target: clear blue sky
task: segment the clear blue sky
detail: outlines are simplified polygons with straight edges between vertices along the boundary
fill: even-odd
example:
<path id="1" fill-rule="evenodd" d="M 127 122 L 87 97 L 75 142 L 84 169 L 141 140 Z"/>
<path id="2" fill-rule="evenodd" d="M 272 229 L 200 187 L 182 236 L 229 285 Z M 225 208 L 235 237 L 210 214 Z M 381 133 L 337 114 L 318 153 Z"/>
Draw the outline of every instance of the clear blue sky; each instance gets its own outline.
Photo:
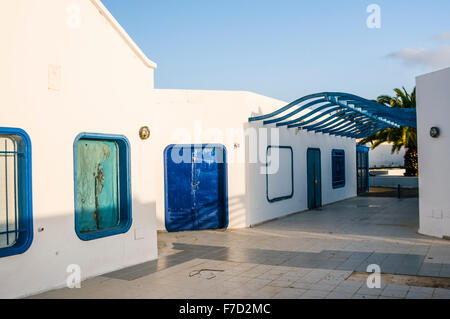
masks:
<path id="1" fill-rule="evenodd" d="M 391 94 L 393 88 L 405 86 L 410 90 L 414 85 L 416 76 L 450 64 L 450 0 L 374 0 L 370 1 L 350 0 L 317 0 L 313 1 L 287 0 L 102 0 L 105 5 L 150 59 L 159 64 L 155 79 L 157 88 L 242 90 L 247 90 L 290 101 L 306 94 L 322 91 L 342 91 L 373 98 L 381 94 Z M 381 29 L 369 29 L 366 24 L 367 14 L 366 9 L 371 2 L 381 6 Z"/>

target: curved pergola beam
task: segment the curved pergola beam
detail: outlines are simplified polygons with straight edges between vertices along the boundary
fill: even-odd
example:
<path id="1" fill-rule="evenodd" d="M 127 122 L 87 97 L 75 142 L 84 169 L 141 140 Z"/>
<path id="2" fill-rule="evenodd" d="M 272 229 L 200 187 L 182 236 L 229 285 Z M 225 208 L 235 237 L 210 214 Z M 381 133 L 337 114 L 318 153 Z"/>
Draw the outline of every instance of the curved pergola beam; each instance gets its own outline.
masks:
<path id="1" fill-rule="evenodd" d="M 295 119 L 289 121 L 278 123 L 277 122 L 277 126 L 288 126 L 297 123 L 299 123 L 309 117 L 319 112 L 327 109 L 331 107 L 335 107 L 335 104 L 331 103 L 327 103 L 327 104 L 320 106 L 316 108 L 308 113 L 307 114 Z M 326 113 L 333 111 L 328 109 Z M 319 118 L 323 116 L 323 115 L 319 117 Z M 326 99 L 325 102 L 327 102 Z"/>
<path id="2" fill-rule="evenodd" d="M 300 127 L 311 123 L 325 116 L 329 116 L 329 112 L 332 112 L 337 111 L 341 109 L 340 107 L 335 107 L 331 109 L 330 109 L 326 112 L 322 112 L 322 113 L 318 115 L 313 118 L 306 121 L 303 121 L 303 119 L 305 119 L 313 115 L 313 112 L 301 118 L 300 122 L 297 121 L 292 124 L 288 125 L 288 128 Z M 331 104 L 328 104 L 327 107 L 328 108 L 334 105 Z"/>
<path id="3" fill-rule="evenodd" d="M 264 125 L 272 124 L 276 123 L 276 127 L 286 126 L 289 128 L 299 128 L 319 133 L 356 138 L 366 137 L 389 127 L 416 127 L 416 114 L 415 109 L 395 108 L 348 93 L 334 92 L 324 92 L 305 96 L 269 114 L 249 118 L 249 122 L 262 121 Z M 293 117 L 301 112 L 306 112 L 298 117 Z"/>

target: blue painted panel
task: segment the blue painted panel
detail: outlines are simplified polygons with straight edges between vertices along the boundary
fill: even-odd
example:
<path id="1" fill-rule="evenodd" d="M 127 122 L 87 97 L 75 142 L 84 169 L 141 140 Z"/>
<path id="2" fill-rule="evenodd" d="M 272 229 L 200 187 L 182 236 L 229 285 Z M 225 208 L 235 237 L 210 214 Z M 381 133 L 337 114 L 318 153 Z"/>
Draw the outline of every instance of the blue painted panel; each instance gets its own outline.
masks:
<path id="1" fill-rule="evenodd" d="M 228 223 L 226 177 L 226 156 L 225 149 L 221 146 L 189 146 L 169 146 L 165 152 L 165 169 L 166 213 L 165 217 L 167 230 L 171 232 L 190 230 L 219 229 L 226 228 Z"/>
<path id="2" fill-rule="evenodd" d="M 185 162 L 178 163 L 172 159 L 172 151 L 173 150 L 179 153 L 182 159 L 188 154 L 188 158 L 192 159 L 191 148 L 177 148 L 167 152 L 165 161 L 166 165 L 166 205 L 170 208 L 169 213 L 166 213 L 166 225 L 169 225 L 168 228 L 175 229 L 195 229 L 195 217 L 192 210 L 192 196 L 191 192 L 192 176 L 192 169 L 193 163 Z"/>
<path id="3" fill-rule="evenodd" d="M 78 229 L 82 233 L 94 232 L 113 228 L 118 226 L 119 222 L 118 193 L 118 149 L 117 145 L 114 141 L 84 140 L 78 140 L 76 147 L 77 165 L 77 197 L 76 208 L 77 215 Z"/>

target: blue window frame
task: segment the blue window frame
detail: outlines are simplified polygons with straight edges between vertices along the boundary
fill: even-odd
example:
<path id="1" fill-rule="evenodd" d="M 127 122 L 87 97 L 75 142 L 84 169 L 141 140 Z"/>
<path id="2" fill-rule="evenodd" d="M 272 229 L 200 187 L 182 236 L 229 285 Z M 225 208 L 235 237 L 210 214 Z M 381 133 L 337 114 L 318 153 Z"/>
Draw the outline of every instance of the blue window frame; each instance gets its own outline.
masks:
<path id="1" fill-rule="evenodd" d="M 332 185 L 334 189 L 341 188 L 345 187 L 345 151 L 343 150 L 333 150 L 332 153 Z"/>
<path id="2" fill-rule="evenodd" d="M 5 257 L 24 253 L 31 245 L 33 238 L 32 200 L 31 165 L 31 142 L 29 137 L 25 131 L 15 128 L 0 128 L 0 257 Z"/>
<path id="3" fill-rule="evenodd" d="M 88 133 L 81 133 L 74 141 L 74 174 L 75 196 L 75 231 L 81 240 L 87 241 L 120 234 L 128 232 L 132 223 L 130 168 L 130 150 L 129 143 L 126 137 L 121 135 L 111 135 Z"/>
<path id="4" fill-rule="evenodd" d="M 281 201 L 289 199 L 293 197 L 294 193 L 294 170 L 293 155 L 293 151 L 292 147 L 288 146 L 274 146 L 268 145 L 266 153 L 266 197 L 268 202 L 272 203 Z M 272 149 L 279 149 L 279 155 L 284 151 L 289 153 L 287 159 L 290 163 L 284 166 L 285 162 L 281 160 L 281 156 L 279 156 L 278 166 L 278 170 L 276 173 L 272 174 L 269 173 L 269 168 L 271 164 L 269 158 L 269 153 L 271 153 Z M 270 187 L 272 179 L 276 179 L 277 175 L 284 179 L 282 183 L 278 183 L 274 182 L 278 186 L 272 188 Z M 282 176 L 285 171 L 289 171 L 290 185 L 288 184 L 289 180 Z M 287 191 L 279 188 L 281 185 L 285 186 L 289 189 Z"/>

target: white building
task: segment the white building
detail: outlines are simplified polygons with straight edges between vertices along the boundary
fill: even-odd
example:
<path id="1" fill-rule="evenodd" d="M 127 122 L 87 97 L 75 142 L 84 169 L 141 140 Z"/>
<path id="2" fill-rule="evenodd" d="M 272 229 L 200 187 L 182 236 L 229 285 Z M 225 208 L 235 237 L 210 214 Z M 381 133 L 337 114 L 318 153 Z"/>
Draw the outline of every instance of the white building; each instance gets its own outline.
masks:
<path id="1" fill-rule="evenodd" d="M 450 202 L 449 198 L 450 180 L 450 171 L 447 166 L 450 160 L 450 135 L 448 130 L 450 114 L 450 67 L 439 71 L 417 77 L 417 110 L 418 132 L 419 168 L 420 208 L 420 233 L 437 237 L 450 237 Z"/>
<path id="2" fill-rule="evenodd" d="M 403 148 L 398 152 L 392 153 L 392 144 L 387 143 L 383 143 L 372 150 L 370 150 L 370 169 L 385 168 L 404 168 L 404 163 L 405 149 Z M 366 145 L 369 147 L 371 145 Z"/>
<path id="3" fill-rule="evenodd" d="M 21 297 L 64 286 L 72 265 L 78 265 L 84 279 L 157 258 L 157 229 L 187 229 L 248 227 L 281 216 L 356 196 L 356 139 L 276 127 L 265 137 L 266 127 L 258 122 L 248 123 L 249 117 L 270 112 L 287 103 L 249 92 L 165 90 L 154 89 L 154 71 L 157 65 L 146 57 L 98 0 L 16 0 L 0 2 L 0 36 L 2 43 L 0 54 L 1 119 L 0 130 L 0 297 Z M 190 166 L 182 167 L 166 157 L 172 144 L 203 145 L 200 149 L 213 160 L 226 152 L 227 164 L 196 166 L 197 152 L 189 150 Z M 193 176 L 185 190 L 179 177 L 187 172 Z M 192 207 L 181 207 L 184 195 L 196 199 Z M 186 208 L 198 213 L 190 225 L 186 221 Z M 214 178 L 199 180 L 196 172 L 210 173 Z M 308 177 L 308 153 L 315 173 Z M 339 166 L 339 180 L 332 171 L 335 164 Z M 214 197 L 212 202 L 204 201 L 209 195 Z M 308 181 L 313 184 L 308 196 Z M 149 128 L 150 137 L 146 136 L 145 126 Z"/>

